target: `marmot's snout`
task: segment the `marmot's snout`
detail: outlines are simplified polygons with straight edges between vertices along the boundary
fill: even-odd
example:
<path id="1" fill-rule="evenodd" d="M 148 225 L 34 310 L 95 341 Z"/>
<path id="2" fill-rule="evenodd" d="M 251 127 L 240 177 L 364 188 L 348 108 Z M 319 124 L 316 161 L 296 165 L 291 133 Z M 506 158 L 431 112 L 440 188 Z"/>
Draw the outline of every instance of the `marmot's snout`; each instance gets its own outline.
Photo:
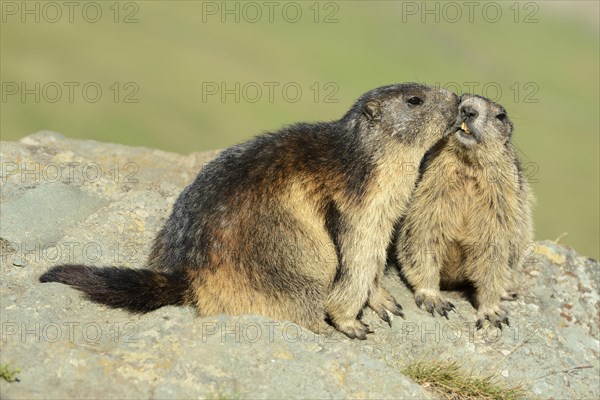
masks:
<path id="1" fill-rule="evenodd" d="M 460 114 L 464 121 L 468 121 L 476 119 L 479 114 L 479 113 L 472 105 L 468 105 L 462 104 L 459 108 L 459 110 Z"/>
<path id="2" fill-rule="evenodd" d="M 479 116 L 479 112 L 474 104 L 463 96 L 461 98 L 462 101 L 458 109 L 458 118 L 457 122 L 458 128 L 456 132 L 458 138 L 461 143 L 467 147 L 471 147 L 481 141 L 481 136 L 478 131 L 473 125 Z"/>

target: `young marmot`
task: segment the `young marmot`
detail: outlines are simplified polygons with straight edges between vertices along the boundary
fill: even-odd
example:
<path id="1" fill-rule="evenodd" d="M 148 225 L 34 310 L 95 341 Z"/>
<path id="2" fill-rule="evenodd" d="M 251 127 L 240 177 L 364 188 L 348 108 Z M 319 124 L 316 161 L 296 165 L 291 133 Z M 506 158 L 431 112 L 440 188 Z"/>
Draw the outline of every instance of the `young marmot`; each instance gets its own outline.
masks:
<path id="1" fill-rule="evenodd" d="M 454 306 L 440 297 L 440 285 L 450 287 L 469 282 L 475 287 L 475 302 L 478 309 L 477 327 L 481 328 L 486 319 L 498 327 L 509 323 L 507 313 L 500 304 L 511 284 L 511 271 L 522 263 L 527 245 L 531 242 L 533 233 L 531 214 L 532 195 L 511 142 L 513 127 L 504 108 L 488 99 L 472 95 L 463 95 L 459 107 L 460 129 L 446 139 L 438 143 L 425 157 L 421 167 L 422 175 L 400 227 L 396 249 L 402 272 L 409 284 L 413 286 L 417 305 L 424 306 L 430 312 L 445 316 Z"/>
<path id="2" fill-rule="evenodd" d="M 419 84 L 397 84 L 372 90 L 361 97 L 340 120 L 326 123 L 301 123 L 227 149 L 202 169 L 193 183 L 183 190 L 173 208 L 172 213 L 156 237 L 146 269 L 62 265 L 54 267 L 39 278 L 43 282 L 62 282 L 81 290 L 94 301 L 136 312 L 147 312 L 166 305 L 194 305 L 201 316 L 220 314 L 256 314 L 293 321 L 315 331 L 320 331 L 327 315 L 336 328 L 352 338 L 364 339 L 371 330 L 356 317 L 367 302 L 381 317 L 390 312 L 400 316 L 401 308 L 386 290 L 378 286 L 377 276 L 384 268 L 387 244 L 390 239 L 396 217 L 402 214 L 419 175 L 408 173 L 398 180 L 403 165 L 417 165 L 429 148 L 444 136 L 457 119 L 458 95 Z"/>

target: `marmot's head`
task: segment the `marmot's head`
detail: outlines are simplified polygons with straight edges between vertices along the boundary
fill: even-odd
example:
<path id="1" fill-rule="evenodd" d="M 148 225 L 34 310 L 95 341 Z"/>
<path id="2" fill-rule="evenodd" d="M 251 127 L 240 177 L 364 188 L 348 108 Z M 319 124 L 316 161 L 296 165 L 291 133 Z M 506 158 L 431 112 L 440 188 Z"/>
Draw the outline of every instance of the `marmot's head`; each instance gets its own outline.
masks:
<path id="1" fill-rule="evenodd" d="M 411 83 L 406 83 L 381 87 L 370 91 L 360 98 L 344 118 L 358 130 L 366 142 L 383 146 L 387 143 L 394 142 L 399 142 L 412 147 L 429 148 L 451 131 L 457 117 L 459 99 L 457 95 L 444 89 L 431 87 L 423 84 Z"/>
<path id="2" fill-rule="evenodd" d="M 479 148 L 488 148 L 495 147 L 500 148 L 509 141 L 512 135 L 513 125 L 509 119 L 505 109 L 500 105 L 482 96 L 467 94 L 461 95 L 461 101 L 458 110 L 459 114 L 457 123 L 458 127 L 451 141 L 456 142 L 466 149 L 475 151 Z"/>

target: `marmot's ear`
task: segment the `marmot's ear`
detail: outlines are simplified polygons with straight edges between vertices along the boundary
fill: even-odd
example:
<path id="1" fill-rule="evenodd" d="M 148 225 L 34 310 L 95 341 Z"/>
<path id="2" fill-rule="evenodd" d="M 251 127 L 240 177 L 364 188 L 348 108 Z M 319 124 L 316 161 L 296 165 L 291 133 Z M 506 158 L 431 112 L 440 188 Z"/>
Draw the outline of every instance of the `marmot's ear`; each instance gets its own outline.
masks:
<path id="1" fill-rule="evenodd" d="M 363 112 L 368 119 L 374 121 L 379 121 L 381 118 L 381 106 L 379 102 L 375 100 L 371 100 L 366 103 L 363 108 Z"/>

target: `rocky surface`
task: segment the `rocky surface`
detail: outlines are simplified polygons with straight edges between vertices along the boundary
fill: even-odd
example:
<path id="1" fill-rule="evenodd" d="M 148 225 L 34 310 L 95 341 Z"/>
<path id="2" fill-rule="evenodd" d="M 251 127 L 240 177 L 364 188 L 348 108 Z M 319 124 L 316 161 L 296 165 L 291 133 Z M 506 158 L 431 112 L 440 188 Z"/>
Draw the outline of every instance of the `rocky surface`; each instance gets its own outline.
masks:
<path id="1" fill-rule="evenodd" d="M 391 329 L 367 309 L 363 319 L 377 331 L 365 341 L 350 340 L 338 333 L 318 336 L 294 324 L 255 316 L 197 318 L 190 308 L 167 307 L 145 315 L 132 315 L 86 301 L 77 291 L 60 284 L 39 284 L 37 277 L 50 266 L 62 262 L 142 267 L 153 237 L 165 220 L 178 193 L 217 152 L 195 153 L 185 156 L 149 149 L 69 139 L 52 132 L 40 132 L 16 142 L 1 142 L 0 275 L 1 361 L 21 370 L 18 383 L 0 380 L 0 397 L 8 399 L 29 398 L 428 398 L 434 396 L 399 372 L 404 365 L 415 360 L 456 360 L 476 375 L 495 374 L 508 385 L 522 384 L 532 398 L 599 398 L 599 263 L 553 242 L 536 242 L 529 250 L 528 262 L 520 272 L 519 300 L 507 304 L 511 314 L 511 327 L 502 331 L 492 328 L 475 331 L 475 310 L 460 291 L 445 294 L 458 308 L 449 320 L 431 317 L 415 305 L 410 292 L 392 268 L 383 282 L 405 308 L 406 320 L 396 318 Z"/>

